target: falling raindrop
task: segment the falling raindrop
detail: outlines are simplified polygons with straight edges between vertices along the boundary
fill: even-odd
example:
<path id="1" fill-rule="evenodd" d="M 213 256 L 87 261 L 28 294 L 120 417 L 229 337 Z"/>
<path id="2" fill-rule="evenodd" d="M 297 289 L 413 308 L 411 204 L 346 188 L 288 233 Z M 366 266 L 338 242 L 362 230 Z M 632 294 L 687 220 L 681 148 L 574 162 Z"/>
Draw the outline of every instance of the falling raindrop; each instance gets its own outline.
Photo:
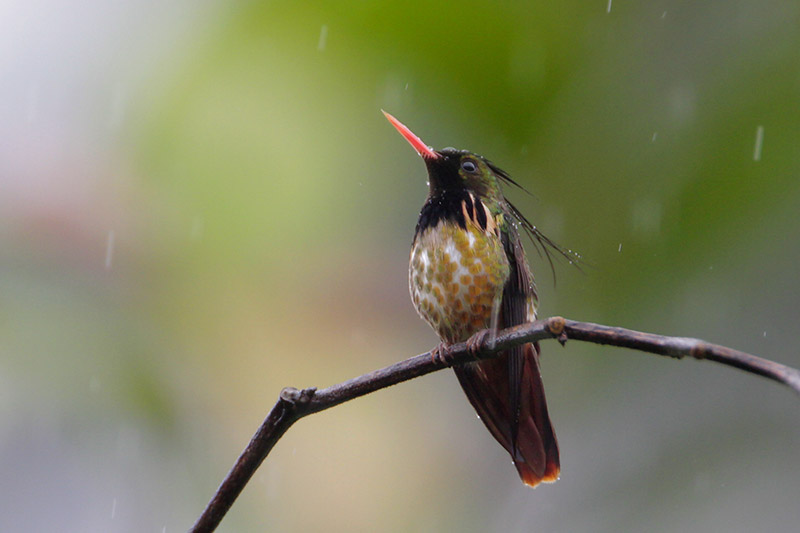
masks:
<path id="1" fill-rule="evenodd" d="M 656 141 L 658 132 L 654 132 L 651 139 L 651 142 L 655 142 Z"/>
<path id="2" fill-rule="evenodd" d="M 318 43 L 318 47 L 317 47 L 319 51 L 324 51 L 326 47 L 327 38 L 328 32 L 328 25 L 322 25 L 320 32 Z"/>
<path id="3" fill-rule="evenodd" d="M 115 239 L 115 235 L 114 230 L 109 230 L 107 237 L 106 247 L 105 262 L 105 266 L 106 270 L 111 269 L 112 265 L 112 260 L 113 256 Z"/>
<path id="4" fill-rule="evenodd" d="M 756 132 L 756 137 L 755 142 L 754 153 L 753 157 L 756 162 L 760 161 L 761 157 L 762 147 L 764 132 L 764 128 L 762 125 L 758 125 Z"/>
<path id="5" fill-rule="evenodd" d="M 661 19 L 664 19 L 666 17 L 667 13 L 667 11 L 664 11 L 661 16 Z"/>
<path id="6" fill-rule="evenodd" d="M 490 348 L 494 348 L 495 344 L 499 321 L 499 317 L 501 301 L 500 299 L 496 299 L 493 303 L 490 324 L 490 334 L 488 340 L 488 345 Z"/>
<path id="7" fill-rule="evenodd" d="M 111 515 L 111 519 L 115 519 L 117 503 L 117 499 L 113 497 Z"/>
<path id="8" fill-rule="evenodd" d="M 610 13 L 611 11 L 612 4 L 612 0 L 608 0 L 607 9 L 607 13 Z"/>
<path id="9" fill-rule="evenodd" d="M 678 81 L 669 89 L 669 97 L 668 108 L 670 113 L 670 117 L 676 125 L 681 125 L 687 123 L 694 118 L 697 105 L 697 91 L 695 85 L 686 81 Z"/>
<path id="10" fill-rule="evenodd" d="M 618 252 L 621 252 L 622 247 L 622 243 L 620 243 L 618 248 Z"/>
<path id="11" fill-rule="evenodd" d="M 658 234 L 661 228 L 662 210 L 661 204 L 655 200 L 646 198 L 639 201 L 634 204 L 631 214 L 632 229 L 639 237 L 646 238 L 651 238 Z"/>

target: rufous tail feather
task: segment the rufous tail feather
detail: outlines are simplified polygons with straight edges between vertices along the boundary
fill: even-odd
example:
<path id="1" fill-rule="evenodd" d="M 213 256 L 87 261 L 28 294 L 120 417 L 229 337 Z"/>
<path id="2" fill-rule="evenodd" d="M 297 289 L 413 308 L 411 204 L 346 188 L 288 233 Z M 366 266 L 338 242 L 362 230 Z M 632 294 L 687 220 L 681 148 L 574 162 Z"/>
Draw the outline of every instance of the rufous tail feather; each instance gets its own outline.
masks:
<path id="1" fill-rule="evenodd" d="M 558 445 L 549 418 L 538 362 L 539 344 L 525 344 L 524 349 L 524 360 L 520 390 L 518 425 L 515 432 L 511 429 L 516 417 L 512 416 L 510 402 L 509 373 L 506 353 L 493 359 L 456 366 L 454 370 L 465 393 L 481 419 L 493 436 L 510 454 L 522 480 L 526 485 L 534 487 L 541 482 L 553 482 L 558 479 L 560 471 Z M 513 441 L 516 449 L 511 449 Z"/>

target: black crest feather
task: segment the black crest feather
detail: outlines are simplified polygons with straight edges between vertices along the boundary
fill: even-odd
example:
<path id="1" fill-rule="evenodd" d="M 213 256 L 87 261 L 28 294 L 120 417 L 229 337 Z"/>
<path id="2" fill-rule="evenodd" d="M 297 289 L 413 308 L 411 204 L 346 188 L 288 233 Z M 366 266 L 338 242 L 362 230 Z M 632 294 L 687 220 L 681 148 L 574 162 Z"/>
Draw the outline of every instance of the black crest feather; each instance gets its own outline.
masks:
<path id="1" fill-rule="evenodd" d="M 553 257 L 561 257 L 566 259 L 568 263 L 583 271 L 582 267 L 586 264 L 580 254 L 559 245 L 545 235 L 523 215 L 519 209 L 506 199 L 510 212 L 515 221 L 523 230 L 534 245 L 540 257 L 546 258 L 553 274 L 554 280 L 556 276 Z M 494 174 L 503 182 L 524 191 L 527 195 L 534 196 L 527 189 L 511 178 L 509 174 L 490 161 L 483 159 Z"/>

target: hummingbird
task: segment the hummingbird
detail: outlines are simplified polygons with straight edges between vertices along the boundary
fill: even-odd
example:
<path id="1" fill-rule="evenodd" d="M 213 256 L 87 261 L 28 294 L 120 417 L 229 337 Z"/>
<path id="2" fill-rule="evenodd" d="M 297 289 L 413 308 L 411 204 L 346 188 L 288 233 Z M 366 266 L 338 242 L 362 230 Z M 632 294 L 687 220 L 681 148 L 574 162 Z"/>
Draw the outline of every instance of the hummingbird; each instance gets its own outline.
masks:
<path id="1" fill-rule="evenodd" d="M 520 237 L 520 231 L 525 232 L 552 263 L 548 247 L 570 259 L 570 252 L 559 247 L 540 232 L 504 196 L 501 185 L 521 186 L 488 159 L 469 151 L 450 148 L 434 150 L 394 117 L 383 110 L 384 115 L 422 158 L 427 168 L 429 191 L 419 216 L 411 248 L 409 266 L 409 287 L 414 308 L 440 338 L 441 343 L 433 352 L 433 357 L 446 359 L 448 345 L 465 341 L 474 353 L 496 330 L 535 320 L 538 304 L 535 282 Z M 542 482 L 555 482 L 560 474 L 559 451 L 556 437 L 549 418 L 540 370 L 538 343 L 528 343 L 505 350 L 495 358 L 455 365 L 453 369 L 469 401 L 491 434 L 509 453 L 523 483 L 532 488 Z"/>

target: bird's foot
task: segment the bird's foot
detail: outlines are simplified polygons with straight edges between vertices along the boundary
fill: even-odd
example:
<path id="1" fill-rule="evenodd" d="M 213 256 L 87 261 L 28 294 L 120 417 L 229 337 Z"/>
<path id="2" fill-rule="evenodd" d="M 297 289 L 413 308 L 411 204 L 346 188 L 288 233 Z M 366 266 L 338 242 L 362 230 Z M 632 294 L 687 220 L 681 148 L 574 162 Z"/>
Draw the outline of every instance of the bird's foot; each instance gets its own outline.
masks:
<path id="1" fill-rule="evenodd" d="M 477 332 L 467 339 L 466 344 L 468 351 L 472 356 L 477 358 L 478 353 L 487 348 L 493 348 L 494 344 L 495 332 L 490 329 L 485 329 Z"/>
<path id="2" fill-rule="evenodd" d="M 434 363 L 439 365 L 446 366 L 451 366 L 452 362 L 452 358 L 450 353 L 450 349 L 443 341 L 431 351 L 431 358 Z"/>

